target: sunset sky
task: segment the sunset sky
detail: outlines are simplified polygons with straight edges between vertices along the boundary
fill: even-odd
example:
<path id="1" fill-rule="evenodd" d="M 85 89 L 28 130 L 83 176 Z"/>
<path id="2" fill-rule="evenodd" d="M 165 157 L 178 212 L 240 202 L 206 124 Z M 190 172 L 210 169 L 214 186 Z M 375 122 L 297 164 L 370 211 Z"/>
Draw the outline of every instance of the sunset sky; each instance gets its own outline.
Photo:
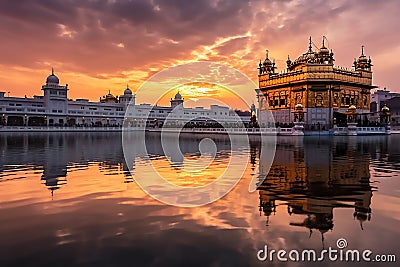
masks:
<path id="1" fill-rule="evenodd" d="M 398 17 L 400 13 L 400 2 L 396 0 L 380 1 L 289 1 L 210 0 L 198 1 L 176 0 L 163 0 L 101 1 L 57 0 L 33 1 L 0 1 L 0 91 L 10 92 L 12 96 L 31 96 L 43 93 L 39 90 L 53 67 L 62 84 L 69 83 L 69 98 L 88 98 L 96 101 L 110 89 L 113 94 L 120 95 L 128 83 L 133 92 L 147 79 L 157 72 L 174 65 L 198 60 L 215 61 L 239 69 L 256 83 L 258 61 L 265 58 L 265 49 L 269 49 L 271 58 L 275 59 L 279 70 L 283 70 L 288 54 L 294 59 L 307 50 L 309 35 L 317 46 L 321 45 L 322 36 L 327 36 L 328 44 L 335 54 L 336 65 L 350 68 L 355 57 L 359 57 L 361 44 L 365 46 L 365 53 L 372 58 L 375 85 L 399 92 L 400 46 L 400 36 L 398 32 Z"/>

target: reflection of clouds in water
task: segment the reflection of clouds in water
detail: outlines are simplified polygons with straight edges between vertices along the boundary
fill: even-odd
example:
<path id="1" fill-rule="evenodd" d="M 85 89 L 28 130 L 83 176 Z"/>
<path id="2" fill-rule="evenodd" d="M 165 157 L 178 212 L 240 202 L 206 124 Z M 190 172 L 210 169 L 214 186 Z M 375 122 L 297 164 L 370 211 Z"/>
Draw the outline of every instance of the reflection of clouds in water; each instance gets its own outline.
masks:
<path id="1" fill-rule="evenodd" d="M 175 99 L 170 101 L 172 110 L 164 117 L 161 128 L 150 110 L 139 110 L 140 116 L 133 117 L 134 112 L 126 111 L 123 128 L 123 147 L 127 162 L 132 162 L 134 158 L 131 149 L 132 131 L 136 131 L 140 135 L 146 135 L 146 131 L 151 131 L 148 126 L 145 130 L 144 125 L 154 119 L 157 130 L 161 133 L 161 145 L 167 159 L 171 158 L 171 165 L 178 168 L 204 171 L 211 163 L 203 164 L 202 168 L 199 168 L 199 159 L 194 160 L 185 160 L 179 144 L 179 138 L 183 128 L 191 132 L 196 126 L 227 129 L 233 127 L 237 129 L 245 130 L 245 123 L 235 111 L 232 100 L 219 99 L 211 94 L 210 89 L 224 89 L 229 92 L 241 102 L 245 102 L 248 108 L 255 99 L 254 89 L 256 85 L 247 77 L 236 69 L 214 62 L 192 62 L 186 64 L 178 65 L 168 68 L 153 76 L 140 86 L 136 93 L 138 100 L 141 95 L 149 99 L 150 105 L 155 105 L 173 89 L 189 93 L 197 97 L 208 93 L 207 100 L 212 102 L 219 101 L 224 107 L 216 107 L 220 110 L 214 109 L 194 112 L 183 107 L 184 101 L 180 93 L 176 94 Z M 241 179 L 247 165 L 248 158 L 241 155 L 234 147 L 240 145 L 245 146 L 244 150 L 248 152 L 248 135 L 242 133 L 241 137 L 244 141 L 234 137 L 235 133 L 229 130 L 225 131 L 231 143 L 231 152 L 230 159 L 223 172 L 218 174 L 214 172 L 214 181 L 197 187 L 185 188 L 170 181 L 171 173 L 160 172 L 154 164 L 147 165 L 145 169 L 137 170 L 139 165 L 134 167 L 140 175 L 135 176 L 136 181 L 142 189 L 156 199 L 170 205 L 189 207 L 194 207 L 211 203 L 226 195 Z M 142 121 L 145 121 L 140 129 L 133 127 L 136 123 L 136 117 L 140 117 Z M 255 179 L 249 184 L 249 191 L 255 191 Z M 136 110 L 134 98 L 129 104 L 128 109 Z M 146 139 L 138 145 L 143 145 L 142 150 L 146 150 Z M 176 198 L 171 198 L 171 193 L 175 191 Z M 269 156 L 273 158 L 274 153 L 271 149 Z M 260 142 L 264 143 L 264 138 L 260 138 Z M 128 164 L 128 168 L 132 168 L 132 164 Z M 185 164 L 176 164 L 180 161 Z M 273 121 L 272 116 L 267 116 Z M 272 143 L 275 145 L 275 138 Z M 265 112 L 270 113 L 267 109 Z M 151 90 L 152 94 L 148 94 Z"/>
<path id="2" fill-rule="evenodd" d="M 387 165 L 388 169 L 395 170 L 390 163 L 399 159 L 398 146 L 388 146 L 381 137 L 372 140 L 360 138 L 351 144 L 344 138 L 305 138 L 301 141 L 291 138 L 278 138 L 277 156 L 270 175 L 282 173 L 273 170 L 286 170 L 286 176 L 269 177 L 266 188 L 249 195 L 247 188 L 248 182 L 255 171 L 248 168 L 243 179 L 229 194 L 215 203 L 194 209 L 171 207 L 155 201 L 142 192 L 135 183 L 124 185 L 124 175 L 101 165 L 98 160 L 112 166 L 123 163 L 119 134 L 96 133 L 79 135 L 51 134 L 54 142 L 48 142 L 48 134 L 28 140 L 26 136 L 36 136 L 21 133 L 23 144 L 18 148 L 7 145 L 14 143 L 12 135 L 6 135 L 0 142 L 7 156 L 1 158 L 2 163 L 1 181 L 6 179 L 5 172 L 12 170 L 12 177 L 26 175 L 26 178 L 0 182 L 1 202 L 0 212 L 8 216 L 0 216 L 1 234 L 0 250 L 27 252 L 23 258 L 17 253 L 2 254 L 2 263 L 8 267 L 12 261 L 18 266 L 30 265 L 33 261 L 39 265 L 72 265 L 77 261 L 100 265 L 108 262 L 119 265 L 130 263 L 145 266 L 157 263 L 173 266 L 180 265 L 200 266 L 219 265 L 257 266 L 256 252 L 266 244 L 272 249 L 322 248 L 321 235 L 315 227 L 310 238 L 309 228 L 290 226 L 290 223 L 313 226 L 330 218 L 324 214 L 333 214 L 333 230 L 324 233 L 325 247 L 334 246 L 338 238 L 346 238 L 350 248 L 370 249 L 377 252 L 392 252 L 398 243 L 399 230 L 398 225 L 399 212 L 398 179 L 379 179 L 377 192 L 369 187 L 368 181 L 375 180 L 374 171 L 368 172 L 371 160 Z M 57 191 L 57 197 L 52 201 L 40 181 L 45 160 L 50 157 L 63 159 L 66 165 L 51 169 L 67 169 L 66 178 L 68 183 Z M 264 201 L 264 197 L 275 198 L 276 214 L 271 213 L 269 226 L 265 227 L 266 216 L 259 216 L 260 197 Z M 372 219 L 364 223 L 364 231 L 360 227 L 359 221 L 353 218 L 355 207 L 371 207 Z M 181 145 L 185 155 L 190 154 L 199 156 L 199 139 L 195 142 L 186 140 Z M 259 162 L 260 146 L 255 142 L 251 142 L 251 156 L 257 170 Z M 149 137 L 154 158 L 162 161 L 155 137 Z M 222 153 L 228 145 L 223 139 L 215 141 L 218 153 Z M 139 153 L 135 159 L 137 165 L 146 164 L 147 159 Z M 354 176 L 340 178 L 349 168 Z M 293 182 L 285 180 L 292 174 L 300 180 Z M 399 136 L 393 136 L 388 139 L 398 141 Z M 92 148 L 92 151 L 81 151 L 81 148 Z"/>

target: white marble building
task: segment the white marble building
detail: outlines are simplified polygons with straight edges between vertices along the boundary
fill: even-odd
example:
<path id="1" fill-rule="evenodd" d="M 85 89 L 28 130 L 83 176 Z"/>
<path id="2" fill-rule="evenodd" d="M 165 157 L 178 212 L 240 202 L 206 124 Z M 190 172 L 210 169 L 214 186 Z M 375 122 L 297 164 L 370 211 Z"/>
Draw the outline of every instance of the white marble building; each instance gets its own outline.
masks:
<path id="1" fill-rule="evenodd" d="M 135 104 L 135 96 L 128 87 L 124 90 L 123 94 L 118 97 L 113 96 L 110 92 L 106 95 L 100 98 L 99 102 L 93 102 L 86 99 L 79 99 L 73 100 L 68 98 L 68 84 L 61 85 L 57 76 L 53 72 L 47 77 L 45 85 L 42 85 L 43 95 L 23 98 L 6 96 L 4 92 L 0 92 L 0 112 L 1 116 L 0 125 L 15 126 L 72 126 L 76 127 L 93 126 L 112 126 L 119 127 L 123 125 L 125 114 L 129 103 L 134 106 L 134 114 L 127 114 L 138 126 L 159 127 L 163 125 L 164 120 L 173 109 L 178 106 L 181 110 L 177 113 L 176 122 L 183 121 L 190 117 L 197 117 L 199 123 L 214 121 L 221 121 L 232 124 L 237 123 L 237 113 L 244 123 L 249 123 L 251 114 L 249 111 L 236 111 L 224 106 L 212 105 L 209 110 L 203 107 L 190 108 L 186 108 L 182 105 L 184 101 L 179 91 L 171 101 L 171 106 L 152 106 L 148 104 Z M 144 115 L 149 113 L 149 117 Z"/>

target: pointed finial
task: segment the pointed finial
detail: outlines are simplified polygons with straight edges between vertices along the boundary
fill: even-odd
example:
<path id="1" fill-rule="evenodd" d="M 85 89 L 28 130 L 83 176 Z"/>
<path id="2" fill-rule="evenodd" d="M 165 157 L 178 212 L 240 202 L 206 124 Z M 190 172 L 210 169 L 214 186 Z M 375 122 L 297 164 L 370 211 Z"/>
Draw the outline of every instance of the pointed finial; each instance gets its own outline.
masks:
<path id="1" fill-rule="evenodd" d="M 322 48 L 325 48 L 325 38 L 327 37 L 323 36 L 322 44 Z"/>
<path id="2" fill-rule="evenodd" d="M 266 51 L 266 59 L 268 59 L 269 50 L 267 48 Z"/>
<path id="3" fill-rule="evenodd" d="M 291 63 L 292 63 L 289 55 L 288 55 L 286 63 L 288 68 L 290 67 Z"/>
<path id="4" fill-rule="evenodd" d="M 128 82 L 127 84 L 127 88 L 129 88 Z"/>
<path id="5" fill-rule="evenodd" d="M 361 50 L 361 55 L 364 56 L 364 45 L 361 46 L 362 52 Z"/>
<path id="6" fill-rule="evenodd" d="M 109 90 L 109 95 L 110 93 L 110 88 Z"/>
<path id="7" fill-rule="evenodd" d="M 52 66 L 52 75 L 54 75 L 54 68 Z"/>
<path id="8" fill-rule="evenodd" d="M 310 35 L 309 40 L 309 52 L 312 52 L 312 39 Z"/>

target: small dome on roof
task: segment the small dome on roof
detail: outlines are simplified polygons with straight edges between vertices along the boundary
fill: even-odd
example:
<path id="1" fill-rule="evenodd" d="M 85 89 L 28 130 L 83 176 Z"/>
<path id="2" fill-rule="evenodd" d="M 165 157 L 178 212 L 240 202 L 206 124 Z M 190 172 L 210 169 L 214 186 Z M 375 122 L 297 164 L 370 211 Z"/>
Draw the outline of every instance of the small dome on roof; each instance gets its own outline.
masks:
<path id="1" fill-rule="evenodd" d="M 351 105 L 349 108 L 349 110 L 356 110 L 357 109 L 355 105 Z"/>
<path id="2" fill-rule="evenodd" d="M 267 49 L 266 51 L 266 55 L 265 59 L 262 64 L 260 60 L 260 62 L 259 66 L 260 74 L 262 74 L 266 73 L 273 74 L 275 73 L 276 66 L 275 65 L 275 61 L 272 61 L 270 60 L 268 55 L 269 51 Z"/>
<path id="3" fill-rule="evenodd" d="M 289 55 L 288 56 L 286 63 L 288 67 L 289 67 L 292 62 Z"/>
<path id="4" fill-rule="evenodd" d="M 269 58 L 266 58 L 263 63 L 263 66 L 267 67 L 272 66 L 273 63 L 272 62 Z"/>
<path id="5" fill-rule="evenodd" d="M 385 103 L 381 110 L 383 112 L 389 112 L 390 111 L 389 107 L 385 106 L 387 105 Z"/>
<path id="6" fill-rule="evenodd" d="M 360 55 L 358 59 L 357 60 L 358 63 L 367 63 L 368 61 L 367 57 L 364 55 Z"/>
<path id="7" fill-rule="evenodd" d="M 48 76 L 46 80 L 46 84 L 50 83 L 59 84 L 59 78 L 55 75 L 54 74 L 54 70 L 52 67 L 52 71 L 51 75 Z"/>
<path id="8" fill-rule="evenodd" d="M 320 54 L 323 54 L 321 53 L 325 54 L 329 54 L 330 53 L 329 49 L 325 47 L 321 47 L 319 50 Z"/>
<path id="9" fill-rule="evenodd" d="M 303 105 L 300 103 L 299 103 L 295 105 L 295 109 L 303 109 Z"/>
<path id="10" fill-rule="evenodd" d="M 174 99 L 177 100 L 181 100 L 182 98 L 181 93 L 180 95 L 179 90 L 177 94 L 176 94 Z"/>
<path id="11" fill-rule="evenodd" d="M 325 54 L 329 55 L 329 51 L 330 52 L 328 48 L 326 47 L 325 46 L 325 41 L 326 37 L 324 36 L 323 35 L 322 46 L 319 50 L 319 54 Z"/>
<path id="12" fill-rule="evenodd" d="M 317 57 L 317 53 L 313 51 L 311 49 L 305 53 L 301 55 L 293 61 L 292 65 L 293 67 L 299 65 L 310 63 L 314 63 Z"/>
<path id="13" fill-rule="evenodd" d="M 368 63 L 369 60 L 368 59 L 364 54 L 364 46 L 362 46 L 361 55 L 358 57 L 357 62 L 357 63 L 361 64 L 359 63 Z"/>
<path id="14" fill-rule="evenodd" d="M 124 95 L 132 95 L 132 93 L 131 89 L 127 86 L 127 87 L 124 91 Z"/>
<path id="15" fill-rule="evenodd" d="M 356 60 L 355 58 L 354 64 L 355 70 L 365 70 L 370 71 L 372 66 L 372 62 L 370 58 L 367 58 L 364 54 L 364 46 L 362 46 L 361 54 Z"/>

